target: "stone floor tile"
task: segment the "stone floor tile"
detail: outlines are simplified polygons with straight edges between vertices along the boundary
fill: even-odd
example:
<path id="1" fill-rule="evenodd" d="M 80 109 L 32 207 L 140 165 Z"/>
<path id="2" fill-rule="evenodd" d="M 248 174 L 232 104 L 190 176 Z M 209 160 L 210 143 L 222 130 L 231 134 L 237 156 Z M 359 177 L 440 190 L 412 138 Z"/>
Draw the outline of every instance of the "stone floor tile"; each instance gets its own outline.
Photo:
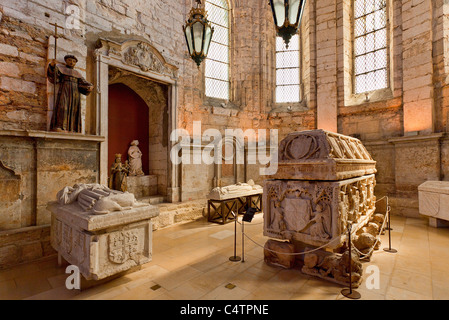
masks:
<path id="1" fill-rule="evenodd" d="M 201 220 L 191 223 L 182 224 L 155 231 L 153 235 L 153 260 L 142 266 L 141 270 L 128 274 L 96 287 L 84 290 L 66 290 L 65 285 L 65 265 L 58 267 L 56 257 L 0 271 L 0 299 L 36 299 L 40 300 L 75 299 L 164 300 L 186 299 L 191 300 L 243 300 L 348 299 L 341 295 L 342 286 L 319 278 L 302 274 L 299 269 L 285 269 L 268 265 L 264 262 L 263 247 L 267 239 L 262 232 L 263 215 L 257 215 L 251 224 L 245 224 L 245 231 L 248 237 L 243 238 L 245 262 L 232 262 L 228 260 L 234 253 L 234 223 L 222 225 Z M 380 250 L 374 252 L 370 261 L 362 263 L 365 274 L 361 286 L 357 289 L 365 300 L 400 299 L 449 299 L 449 278 L 447 274 L 449 255 L 447 248 L 449 241 L 449 228 L 431 228 L 425 219 L 416 219 L 392 216 L 392 247 L 399 251 L 395 254 L 384 252 L 383 248 L 388 247 L 388 232 L 381 236 Z M 370 267 L 380 269 L 380 288 L 367 288 Z M 235 251 L 238 256 L 242 255 L 242 237 L 239 224 Z M 233 284 L 228 289 L 226 284 Z"/>

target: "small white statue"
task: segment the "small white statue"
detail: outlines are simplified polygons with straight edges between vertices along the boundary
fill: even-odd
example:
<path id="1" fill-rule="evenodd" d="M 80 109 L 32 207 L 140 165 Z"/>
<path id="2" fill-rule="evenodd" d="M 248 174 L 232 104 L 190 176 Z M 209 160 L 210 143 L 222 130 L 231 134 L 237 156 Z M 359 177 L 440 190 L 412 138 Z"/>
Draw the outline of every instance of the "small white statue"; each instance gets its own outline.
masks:
<path id="1" fill-rule="evenodd" d="M 144 173 L 142 169 L 142 153 L 138 146 L 139 142 L 138 140 L 131 141 L 131 145 L 128 151 L 130 169 L 129 170 L 129 176 L 142 176 L 145 174 Z"/>

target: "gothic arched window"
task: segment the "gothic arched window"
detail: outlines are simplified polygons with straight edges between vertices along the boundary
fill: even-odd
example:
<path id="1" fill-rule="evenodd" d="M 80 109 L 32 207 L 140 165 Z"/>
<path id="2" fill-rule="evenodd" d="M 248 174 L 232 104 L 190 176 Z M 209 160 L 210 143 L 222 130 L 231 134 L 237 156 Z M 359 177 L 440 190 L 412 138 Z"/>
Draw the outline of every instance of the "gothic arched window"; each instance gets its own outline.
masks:
<path id="1" fill-rule="evenodd" d="M 388 76 L 388 54 L 387 31 L 387 0 L 354 0 L 354 20 L 353 24 L 354 44 L 354 94 L 362 93 L 387 88 L 389 85 Z"/>
<path id="2" fill-rule="evenodd" d="M 229 5 L 227 0 L 207 0 L 205 3 L 205 7 L 208 14 L 208 19 L 214 28 L 214 32 L 210 46 L 208 56 L 205 61 L 205 93 L 207 97 L 229 100 L 230 92 L 230 32 Z"/>
<path id="3" fill-rule="evenodd" d="M 295 34 L 291 39 L 288 48 L 286 46 L 282 38 L 278 36 L 276 38 L 276 95 L 275 93 L 276 103 L 289 103 L 300 102 L 300 46 L 299 35 Z"/>

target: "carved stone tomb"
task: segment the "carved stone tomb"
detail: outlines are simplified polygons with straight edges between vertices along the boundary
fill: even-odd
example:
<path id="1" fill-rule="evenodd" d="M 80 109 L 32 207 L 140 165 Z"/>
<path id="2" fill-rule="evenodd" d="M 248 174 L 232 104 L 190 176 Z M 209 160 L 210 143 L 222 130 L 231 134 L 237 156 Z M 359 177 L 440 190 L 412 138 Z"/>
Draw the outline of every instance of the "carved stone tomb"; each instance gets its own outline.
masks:
<path id="1" fill-rule="evenodd" d="M 348 222 L 352 224 L 354 239 L 366 231 L 366 227 L 373 221 L 376 199 L 374 193 L 375 183 L 376 163 L 359 140 L 354 138 L 322 130 L 314 130 L 291 133 L 280 143 L 279 154 L 278 172 L 267 180 L 264 187 L 264 235 L 294 244 L 298 253 L 312 250 L 319 247 L 324 251 L 340 253 L 346 248 Z M 332 275 L 332 270 L 318 270 L 322 264 L 318 262 L 324 255 L 320 253 L 315 256 L 297 254 L 297 260 L 307 261 L 307 267 L 303 268 L 303 272 L 320 276 L 339 283 L 345 277 Z M 338 263 L 345 261 L 341 255 L 335 258 L 337 268 Z M 312 270 L 310 261 L 316 260 L 316 270 Z M 359 277 L 354 280 L 356 286 L 359 282 Z M 265 256 L 273 257 L 272 253 Z M 274 257 L 275 262 L 280 257 Z M 265 260 L 270 264 L 270 258 Z"/>
<path id="2" fill-rule="evenodd" d="M 102 280 L 129 270 L 151 261 L 152 257 L 152 224 L 151 219 L 159 215 L 159 209 L 151 205 L 136 202 L 134 195 L 129 193 L 124 193 L 109 189 L 103 186 L 94 184 L 95 185 L 77 185 L 65 188 L 58 193 L 58 201 L 49 203 L 48 210 L 52 212 L 51 233 L 51 245 L 58 253 L 59 257 L 63 257 L 69 263 L 77 266 L 86 280 Z"/>

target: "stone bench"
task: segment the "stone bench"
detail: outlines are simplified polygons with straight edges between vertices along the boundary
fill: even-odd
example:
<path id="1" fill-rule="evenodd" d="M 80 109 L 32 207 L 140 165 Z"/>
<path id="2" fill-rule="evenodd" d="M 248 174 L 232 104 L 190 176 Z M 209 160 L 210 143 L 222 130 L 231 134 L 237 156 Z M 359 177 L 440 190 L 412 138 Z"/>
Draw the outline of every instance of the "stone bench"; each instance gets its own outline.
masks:
<path id="1" fill-rule="evenodd" d="M 418 186 L 419 204 L 419 214 L 429 217 L 429 225 L 435 227 L 442 227 L 449 226 L 449 181 L 428 181 Z"/>

